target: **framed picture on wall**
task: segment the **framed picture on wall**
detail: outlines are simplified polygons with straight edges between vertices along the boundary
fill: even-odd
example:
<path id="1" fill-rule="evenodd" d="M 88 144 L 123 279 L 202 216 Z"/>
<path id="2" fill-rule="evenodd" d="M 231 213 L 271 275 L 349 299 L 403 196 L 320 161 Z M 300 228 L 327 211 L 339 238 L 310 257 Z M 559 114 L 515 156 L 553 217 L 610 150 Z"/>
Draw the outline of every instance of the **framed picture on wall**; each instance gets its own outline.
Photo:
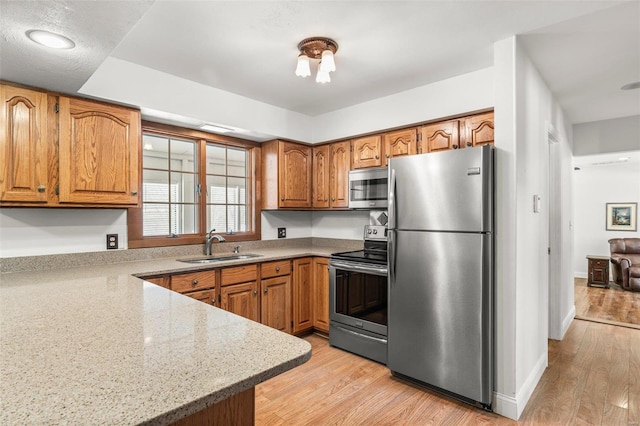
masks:
<path id="1" fill-rule="evenodd" d="M 637 203 L 606 203 L 606 231 L 637 231 Z"/>

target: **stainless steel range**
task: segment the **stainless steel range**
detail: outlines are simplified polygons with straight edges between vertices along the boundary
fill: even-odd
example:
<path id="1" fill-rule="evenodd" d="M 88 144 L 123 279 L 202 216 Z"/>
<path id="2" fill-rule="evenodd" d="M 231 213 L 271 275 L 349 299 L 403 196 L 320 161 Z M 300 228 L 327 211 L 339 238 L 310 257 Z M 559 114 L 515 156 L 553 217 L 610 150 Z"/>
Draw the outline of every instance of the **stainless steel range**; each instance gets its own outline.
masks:
<path id="1" fill-rule="evenodd" d="M 387 315 L 388 301 L 387 272 L 387 227 L 379 225 L 366 225 L 364 231 L 364 250 L 332 254 L 330 261 L 330 327 L 329 340 L 331 345 L 357 354 L 385 364 L 387 363 Z"/>

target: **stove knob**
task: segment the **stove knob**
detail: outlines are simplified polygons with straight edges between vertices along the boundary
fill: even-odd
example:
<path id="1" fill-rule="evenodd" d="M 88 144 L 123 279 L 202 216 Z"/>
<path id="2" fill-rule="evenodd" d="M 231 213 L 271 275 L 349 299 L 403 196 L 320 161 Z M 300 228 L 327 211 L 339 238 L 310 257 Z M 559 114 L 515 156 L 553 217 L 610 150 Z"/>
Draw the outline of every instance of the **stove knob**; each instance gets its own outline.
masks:
<path id="1" fill-rule="evenodd" d="M 370 235 L 372 232 L 372 230 L 370 229 L 366 232 Z"/>
<path id="2" fill-rule="evenodd" d="M 373 232 L 374 235 L 377 234 L 377 229 L 374 229 Z"/>

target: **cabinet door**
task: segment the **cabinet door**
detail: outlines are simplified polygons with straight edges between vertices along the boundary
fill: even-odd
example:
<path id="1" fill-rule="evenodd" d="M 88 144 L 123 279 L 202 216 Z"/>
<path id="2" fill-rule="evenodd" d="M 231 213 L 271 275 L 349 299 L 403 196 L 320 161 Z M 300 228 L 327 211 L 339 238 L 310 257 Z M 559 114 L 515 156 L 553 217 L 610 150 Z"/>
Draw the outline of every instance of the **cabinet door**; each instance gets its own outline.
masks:
<path id="1" fill-rule="evenodd" d="M 256 281 L 251 282 L 231 285 L 221 288 L 221 308 L 249 319 L 258 322 L 260 319 L 258 313 L 258 285 Z"/>
<path id="2" fill-rule="evenodd" d="M 215 289 L 208 289 L 210 290 L 197 291 L 188 293 L 184 293 L 184 295 L 216 307 L 216 298 Z"/>
<path id="3" fill-rule="evenodd" d="M 165 288 L 170 289 L 171 277 L 169 276 L 166 276 L 162 277 L 151 277 L 141 278 L 146 281 L 162 287 Z"/>
<path id="4" fill-rule="evenodd" d="M 378 167 L 382 166 L 382 149 L 381 136 L 379 135 L 372 136 L 351 140 L 352 154 L 352 165 L 353 169 L 372 167 Z"/>
<path id="5" fill-rule="evenodd" d="M 421 152 L 436 152 L 459 148 L 459 120 L 452 120 L 450 121 L 435 123 L 423 126 L 420 130 L 421 134 Z"/>
<path id="6" fill-rule="evenodd" d="M 329 265 L 329 260 L 326 258 L 314 258 L 313 265 L 314 284 L 313 287 L 313 306 L 314 318 L 313 322 L 314 328 L 329 333 L 329 273 L 328 269 Z"/>
<path id="7" fill-rule="evenodd" d="M 291 311 L 291 277 L 288 275 L 262 280 L 261 285 L 261 322 L 266 325 L 284 332 L 291 333 L 292 328 Z"/>
<path id="8" fill-rule="evenodd" d="M 138 188 L 138 173 L 140 142 L 140 115 L 137 111 L 80 99 L 59 97 L 59 122 L 60 126 L 59 143 L 60 192 L 59 197 L 61 203 L 87 203 L 125 205 L 137 205 L 139 201 Z"/>
<path id="9" fill-rule="evenodd" d="M 348 207 L 349 199 L 349 185 L 348 178 L 350 167 L 350 143 L 349 141 L 330 144 L 330 171 L 330 193 L 331 199 L 330 206 L 333 208 L 344 208 Z"/>
<path id="10" fill-rule="evenodd" d="M 415 128 L 412 128 L 384 134 L 384 158 L 383 165 L 386 166 L 388 158 L 410 155 L 415 155 L 417 152 L 417 134 Z"/>
<path id="11" fill-rule="evenodd" d="M 312 301 L 313 289 L 313 278 L 312 274 L 313 266 L 313 261 L 311 257 L 293 260 L 293 281 L 292 285 L 293 305 L 293 333 L 296 334 L 313 328 L 313 305 Z"/>
<path id="12" fill-rule="evenodd" d="M 0 108 L 0 155 L 4 158 L 0 162 L 0 201 L 12 201 L 45 203 L 47 199 L 47 185 L 49 185 L 47 149 L 47 94 L 41 92 L 4 85 L 0 85 L 0 94 L 2 101 Z"/>
<path id="13" fill-rule="evenodd" d="M 287 142 L 281 142 L 279 146 L 279 190 L 280 200 L 279 207 L 284 208 L 298 208 L 311 207 L 311 187 L 312 155 L 311 147 Z"/>
<path id="14" fill-rule="evenodd" d="M 328 208 L 330 205 L 329 197 L 330 197 L 330 145 L 326 145 L 313 148 L 313 197 L 312 204 L 314 208 Z"/>
<path id="15" fill-rule="evenodd" d="M 461 138 L 461 147 L 473 147 L 486 144 L 494 144 L 494 113 L 490 112 L 469 117 L 463 118 L 464 134 Z"/>

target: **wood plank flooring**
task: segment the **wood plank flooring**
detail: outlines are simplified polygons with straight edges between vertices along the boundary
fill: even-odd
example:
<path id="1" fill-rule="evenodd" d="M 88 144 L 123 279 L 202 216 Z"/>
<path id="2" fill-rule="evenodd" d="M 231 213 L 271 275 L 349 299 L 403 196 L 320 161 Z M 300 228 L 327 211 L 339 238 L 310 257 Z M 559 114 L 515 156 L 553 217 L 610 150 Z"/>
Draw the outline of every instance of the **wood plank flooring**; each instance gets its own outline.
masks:
<path id="1" fill-rule="evenodd" d="M 577 320 L 572 324 L 563 341 L 549 341 L 549 365 L 518 422 L 473 407 L 431 392 L 394 378 L 386 367 L 330 346 L 325 338 L 314 335 L 304 337 L 312 344 L 313 352 L 311 360 L 303 365 L 268 381 L 256 387 L 256 425 L 263 425 L 490 425 L 539 424 L 560 425 L 593 424 L 598 425 L 640 425 L 640 330 Z"/>
<path id="2" fill-rule="evenodd" d="M 574 278 L 574 290 L 576 313 L 576 317 L 591 320 L 620 325 L 621 324 L 629 324 L 640 329 L 640 292 L 634 292 L 622 290 L 617 284 L 611 283 L 611 289 L 592 287 L 587 286 L 587 280 L 582 278 Z"/>

